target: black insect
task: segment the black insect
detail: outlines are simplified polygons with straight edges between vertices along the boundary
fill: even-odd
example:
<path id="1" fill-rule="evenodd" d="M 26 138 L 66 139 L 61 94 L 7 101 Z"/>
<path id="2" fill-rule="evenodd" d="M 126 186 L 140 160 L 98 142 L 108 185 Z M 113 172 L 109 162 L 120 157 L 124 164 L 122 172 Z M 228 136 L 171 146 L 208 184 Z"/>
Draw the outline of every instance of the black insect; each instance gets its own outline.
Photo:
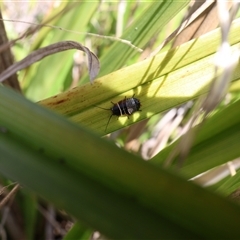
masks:
<path id="1" fill-rule="evenodd" d="M 113 115 L 115 115 L 119 117 L 122 116 L 127 116 L 129 119 L 129 116 L 133 114 L 135 112 L 140 111 L 141 104 L 139 100 L 140 99 L 134 98 L 134 94 L 131 98 L 126 98 L 126 97 L 122 100 L 116 103 L 111 102 L 113 105 L 113 107 L 109 109 L 100 107 L 97 107 L 106 110 L 110 110 L 112 113 L 108 120 L 105 130 L 105 132 L 106 132 L 108 125 Z"/>

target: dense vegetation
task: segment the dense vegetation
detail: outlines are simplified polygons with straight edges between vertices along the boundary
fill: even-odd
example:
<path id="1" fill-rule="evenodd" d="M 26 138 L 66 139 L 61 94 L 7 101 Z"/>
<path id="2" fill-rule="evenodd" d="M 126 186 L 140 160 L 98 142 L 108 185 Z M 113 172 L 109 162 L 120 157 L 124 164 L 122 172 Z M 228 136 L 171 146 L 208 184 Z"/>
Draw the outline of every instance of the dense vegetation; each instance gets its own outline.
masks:
<path id="1" fill-rule="evenodd" d="M 221 50 L 216 61 L 216 51 L 224 45 L 226 36 L 231 47 L 226 52 L 226 59 L 239 58 L 240 24 L 239 14 L 234 15 L 230 33 L 224 27 L 213 5 L 205 8 L 197 7 L 201 14 L 180 33 L 172 35 L 171 41 L 156 52 L 161 43 L 179 26 L 183 16 L 187 11 L 189 1 L 137 2 L 85 2 L 77 3 L 67 2 L 50 6 L 32 22 L 20 21 L 4 21 L 9 39 L 19 39 L 11 43 L 15 61 L 21 60 L 32 52 L 61 41 L 76 41 L 99 57 L 100 71 L 94 82 L 90 84 L 87 62 L 84 53 L 74 50 L 67 50 L 47 57 L 17 73 L 21 93 L 11 84 L 11 80 L 4 81 L 0 88 L 0 169 L 2 190 L 1 213 L 1 239 L 46 239 L 50 238 L 79 239 L 97 239 L 98 230 L 102 238 L 139 239 L 197 239 L 209 238 L 213 239 L 238 238 L 239 232 L 240 207 L 226 197 L 238 198 L 240 141 L 239 93 L 240 68 L 239 61 L 226 65 L 224 59 L 220 61 Z M 100 108 L 110 109 L 115 102 L 134 96 L 141 101 L 141 110 L 128 117 L 112 117 L 106 130 L 106 126 L 112 110 L 106 111 Z M 18 32 L 12 27 L 18 23 L 28 27 Z M 188 121 L 195 120 L 187 134 L 183 134 Z M 9 12 L 6 5 L 2 5 L 3 19 Z M 38 3 L 31 3 L 29 12 L 38 7 Z M 188 17 L 196 14 L 190 10 Z M 2 50 L 1 54 L 10 54 Z"/>

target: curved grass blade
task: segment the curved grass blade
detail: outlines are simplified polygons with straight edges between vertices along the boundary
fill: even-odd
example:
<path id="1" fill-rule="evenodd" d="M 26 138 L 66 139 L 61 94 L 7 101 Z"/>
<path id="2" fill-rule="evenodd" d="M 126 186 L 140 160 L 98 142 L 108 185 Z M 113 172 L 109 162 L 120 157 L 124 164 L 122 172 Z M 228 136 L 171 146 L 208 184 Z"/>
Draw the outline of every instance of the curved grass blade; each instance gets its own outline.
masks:
<path id="1" fill-rule="evenodd" d="M 48 56 L 59 52 L 68 50 L 73 49 L 77 49 L 82 51 L 85 52 L 88 58 L 88 63 L 89 69 L 88 69 L 90 77 L 90 81 L 93 82 L 93 81 L 96 77 L 99 71 L 100 67 L 99 61 L 96 55 L 90 51 L 87 47 L 84 46 L 79 43 L 72 41 L 62 41 L 37 50 L 33 52 L 26 57 L 20 61 L 10 66 L 10 67 L 0 74 L 0 82 L 2 82 L 14 74 L 18 71 L 23 69 L 38 61 L 39 61 Z"/>

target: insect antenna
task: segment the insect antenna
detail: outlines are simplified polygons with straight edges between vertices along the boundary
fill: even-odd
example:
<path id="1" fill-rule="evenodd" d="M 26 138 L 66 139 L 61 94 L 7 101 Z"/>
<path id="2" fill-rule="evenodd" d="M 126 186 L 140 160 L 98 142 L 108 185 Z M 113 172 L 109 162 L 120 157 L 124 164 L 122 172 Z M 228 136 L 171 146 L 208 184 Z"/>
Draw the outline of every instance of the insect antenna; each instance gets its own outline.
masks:
<path id="1" fill-rule="evenodd" d="M 111 109 L 103 108 L 98 106 L 94 106 L 96 107 L 104 110 L 108 110 L 109 111 Z"/>
<path id="2" fill-rule="evenodd" d="M 112 113 L 108 120 L 107 124 L 105 128 L 105 132 L 106 132 L 108 125 L 113 115 Z M 95 107 L 105 110 L 111 111 L 111 109 L 103 108 L 104 107 L 95 106 Z"/>

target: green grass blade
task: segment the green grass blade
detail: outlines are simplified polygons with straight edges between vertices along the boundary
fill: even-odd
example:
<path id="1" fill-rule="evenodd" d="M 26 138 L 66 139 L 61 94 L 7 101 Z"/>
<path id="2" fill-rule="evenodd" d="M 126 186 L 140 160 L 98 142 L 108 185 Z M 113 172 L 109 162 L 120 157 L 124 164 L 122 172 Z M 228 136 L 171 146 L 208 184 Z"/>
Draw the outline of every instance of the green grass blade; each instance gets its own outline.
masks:
<path id="1" fill-rule="evenodd" d="M 86 239 L 90 239 L 91 235 L 92 235 L 93 231 L 90 230 L 84 226 L 83 225 L 82 223 L 78 222 L 76 222 L 64 237 L 63 240 L 70 240 L 74 239 L 75 240 Z"/>
<path id="2" fill-rule="evenodd" d="M 145 46 L 154 35 L 162 29 L 181 9 L 187 5 L 189 1 L 169 1 L 165 0 L 160 2 L 152 2 L 146 10 L 133 22 L 129 28 L 124 31 L 122 38 L 130 41 L 136 46 L 141 48 Z M 120 67 L 125 66 L 131 57 L 138 54 L 135 50 L 126 45 L 115 42 L 104 56 L 105 57 L 100 58 L 102 69 L 101 67 L 100 76 L 105 75 L 120 68 Z"/>
<path id="3" fill-rule="evenodd" d="M 240 175 L 239 171 L 237 171 L 237 173 L 235 175 L 228 178 L 220 184 L 219 184 L 216 186 L 211 186 L 209 187 L 210 189 L 214 189 L 214 191 L 225 196 L 228 196 L 232 193 L 238 189 L 239 189 Z"/>
<path id="4" fill-rule="evenodd" d="M 239 157 L 240 153 L 239 145 L 240 133 L 240 116 L 239 112 L 240 104 L 240 99 L 228 106 L 222 110 L 209 117 L 205 123 L 201 127 L 197 133 L 196 138 L 192 146 L 191 151 L 189 155 L 183 165 L 181 169 L 181 173 L 188 178 L 190 178 L 219 165 L 227 162 Z M 171 146 L 165 149 L 151 160 L 153 162 L 161 165 L 173 149 L 175 147 L 176 147 L 179 141 L 177 141 Z"/>

